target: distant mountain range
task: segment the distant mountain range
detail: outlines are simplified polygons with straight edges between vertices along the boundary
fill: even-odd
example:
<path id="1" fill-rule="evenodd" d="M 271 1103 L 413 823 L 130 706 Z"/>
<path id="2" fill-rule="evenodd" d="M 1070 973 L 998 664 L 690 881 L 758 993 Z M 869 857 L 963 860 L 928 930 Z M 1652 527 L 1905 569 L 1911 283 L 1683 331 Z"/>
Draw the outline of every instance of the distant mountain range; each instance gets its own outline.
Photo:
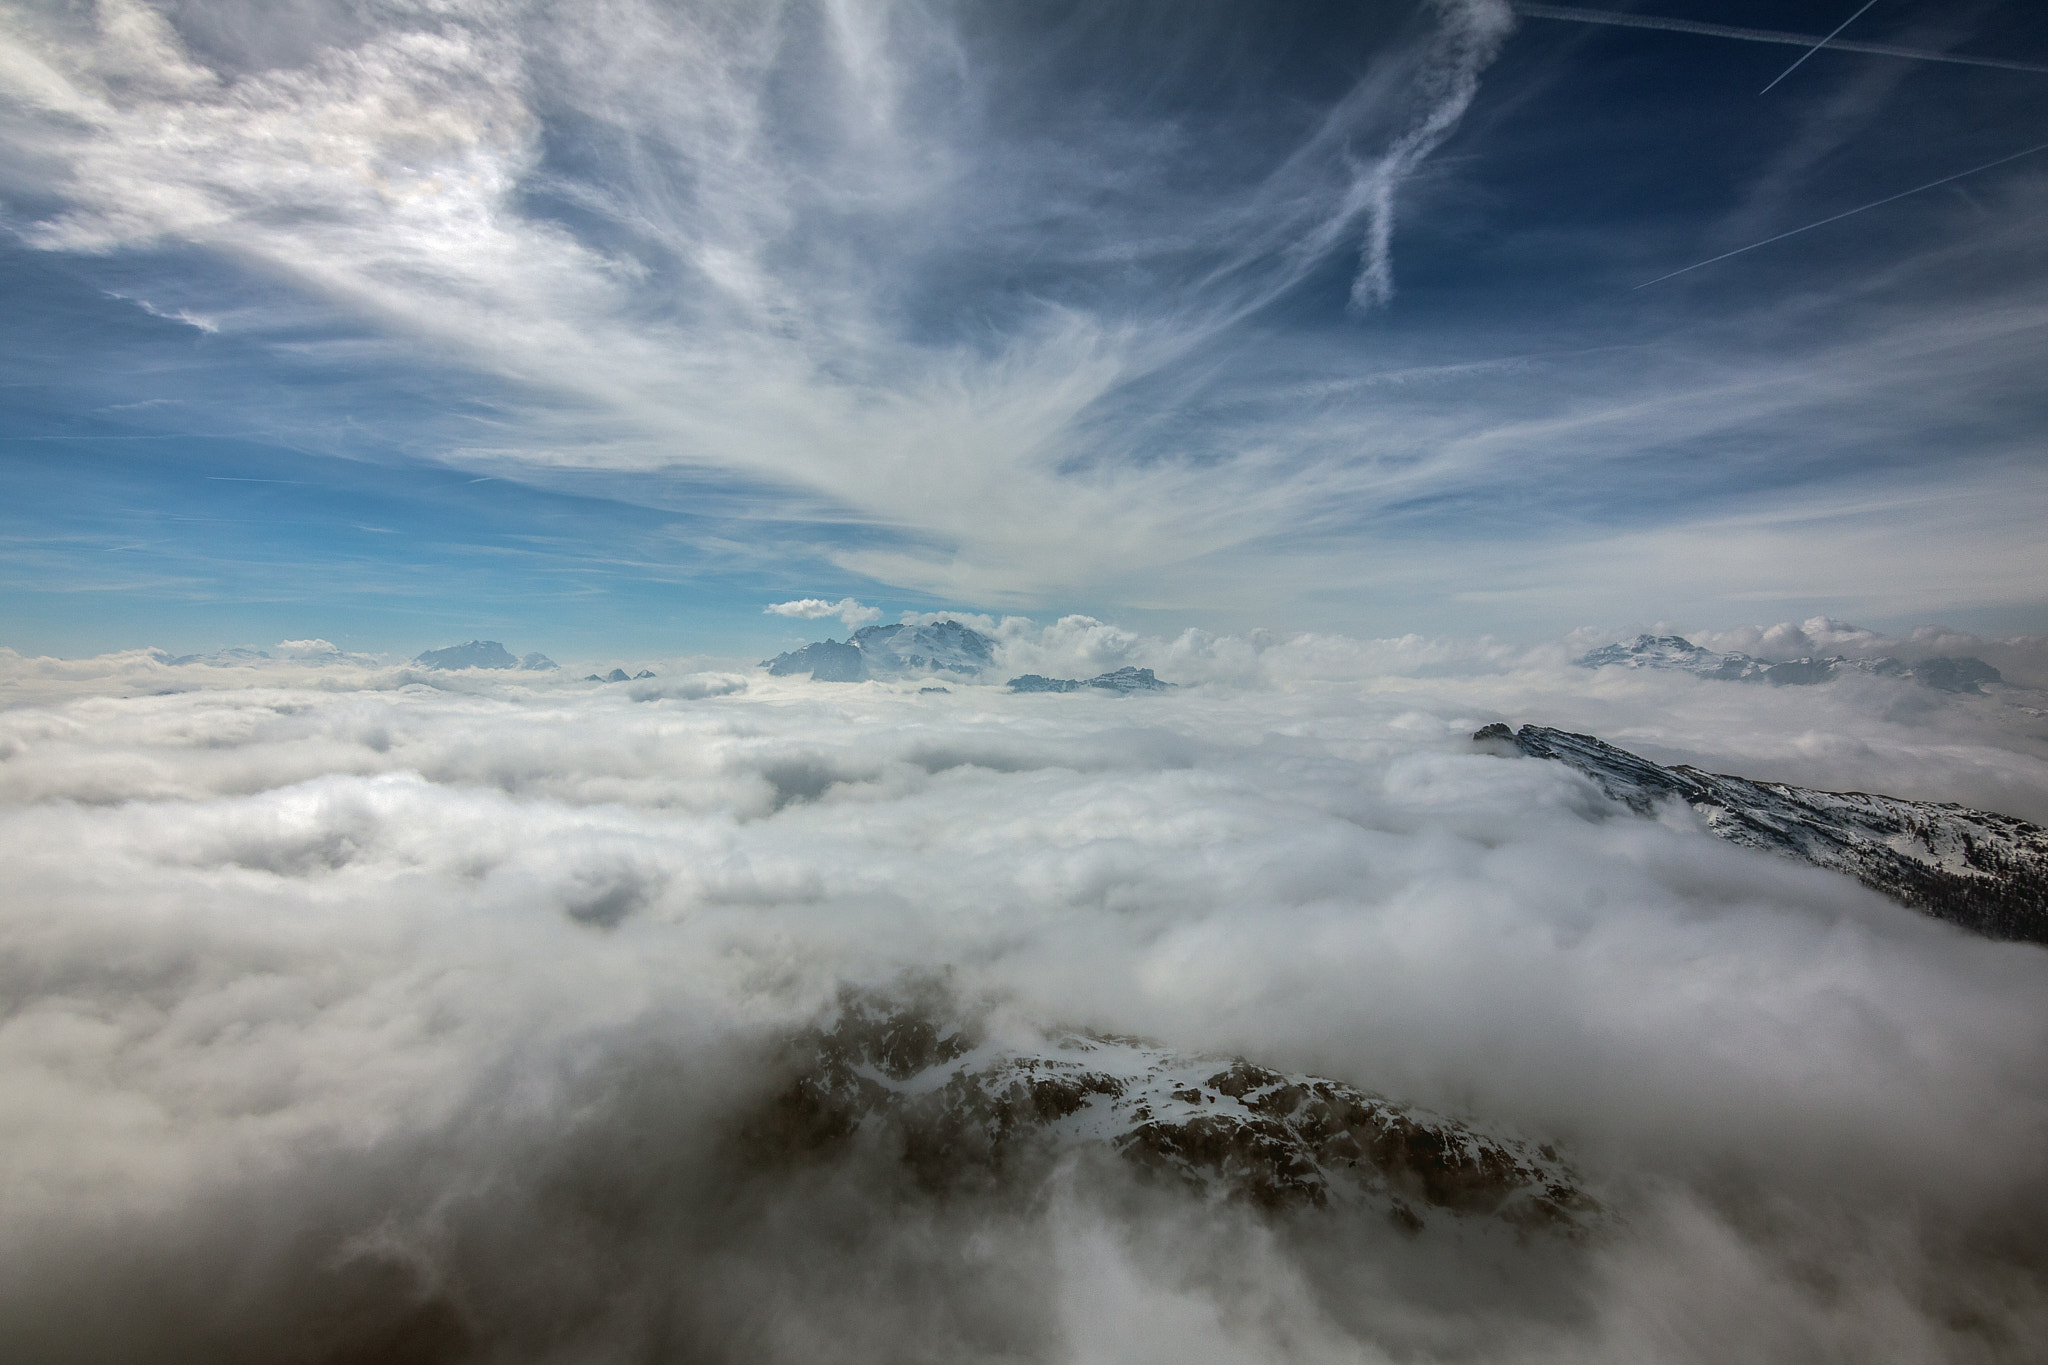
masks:
<path id="1" fill-rule="evenodd" d="M 559 666 L 538 652 L 515 658 L 499 641 L 472 640 L 463 644 L 423 652 L 412 661 L 417 665 L 437 670 L 484 669 L 516 669 L 528 671 L 547 671 Z"/>
<path id="2" fill-rule="evenodd" d="M 1034 674 L 1027 674 L 1010 680 L 1007 685 L 1012 692 L 1045 692 L 1064 693 L 1095 689 L 1124 694 L 1145 691 L 1165 691 L 1175 685 L 1157 679 L 1152 669 L 1127 666 L 1086 680 L 1052 678 Z"/>
<path id="3" fill-rule="evenodd" d="M 788 1059 L 795 1076 L 746 1135 L 750 1150 L 772 1159 L 815 1160 L 859 1147 L 890 1152 L 927 1188 L 940 1189 L 1042 1171 L 1076 1148 L 1094 1148 L 1121 1158 L 1152 1178 L 1269 1208 L 1344 1206 L 1376 1210 L 1407 1232 L 1435 1223 L 1501 1222 L 1524 1232 L 1576 1233 L 1602 1214 L 1557 1152 L 1320 1077 L 1276 1072 L 1244 1060 L 1181 1054 L 1139 1039 L 1071 1030 L 1050 1030 L 1035 1041 L 993 1038 L 941 991 L 843 991 L 833 1019 L 793 1040 Z"/>
<path id="4" fill-rule="evenodd" d="M 1895 658 L 1852 659 L 1845 656 L 1811 657 L 1772 662 L 1737 652 L 1722 653 L 1706 649 L 1682 637 L 1642 634 L 1634 642 L 1613 644 L 1591 651 L 1573 662 L 1587 668 L 1618 667 L 1681 671 L 1716 680 L 1768 683 L 1774 685 L 1807 685 L 1825 682 L 1851 672 L 1906 678 L 1940 690 L 1963 693 L 1983 693 L 1984 685 L 2004 682 L 1996 667 L 1974 657 L 1934 658 L 1909 665 Z"/>
<path id="5" fill-rule="evenodd" d="M 378 656 L 349 653 L 323 640 L 283 642 L 273 651 L 244 646 L 230 647 L 211 652 L 174 655 L 159 649 L 149 651 L 157 661 L 169 666 L 250 667 L 351 665 L 361 667 L 378 667 L 383 662 Z"/>
<path id="6" fill-rule="evenodd" d="M 1956 805 L 1853 792 L 1830 792 L 1705 772 L 1689 766 L 1663 767 L 1590 736 L 1529 725 L 1517 731 L 1496 723 L 1476 732 L 1473 741 L 1497 750 L 1563 762 L 1590 777 L 1608 797 L 1640 814 L 1651 814 L 1661 802 L 1680 801 L 1703 817 L 1709 831 L 1733 844 L 1770 851 L 1850 875 L 1901 903 L 1992 938 L 2048 943 L 2048 832 L 2024 820 Z"/>
<path id="7" fill-rule="evenodd" d="M 761 662 L 772 676 L 808 676 L 816 682 L 860 682 L 871 678 L 943 674 L 976 678 L 994 663 L 996 643 L 992 638 L 950 619 L 923 625 L 871 625 L 858 630 L 843 642 L 830 639 L 813 643 Z"/>

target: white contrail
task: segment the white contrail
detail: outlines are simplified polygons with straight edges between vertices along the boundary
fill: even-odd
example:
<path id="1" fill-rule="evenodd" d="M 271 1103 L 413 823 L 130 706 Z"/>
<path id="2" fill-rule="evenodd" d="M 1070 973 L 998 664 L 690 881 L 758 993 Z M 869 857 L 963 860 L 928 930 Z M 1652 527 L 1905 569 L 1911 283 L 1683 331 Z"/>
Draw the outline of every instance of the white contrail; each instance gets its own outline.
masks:
<path id="1" fill-rule="evenodd" d="M 1809 47 L 1823 45 L 1833 50 L 2048 74 L 2048 65 L 2000 58 L 1963 55 L 1882 44 L 1731 26 L 1668 18 L 1517 1 L 1511 6 L 1516 14 L 1527 17 L 1690 33 L 1741 40 Z"/>
<path id="2" fill-rule="evenodd" d="M 1835 38 L 1874 4 L 1877 0 L 1865 0 L 1864 4 L 1853 14 L 1819 42 L 1813 45 L 1759 92 L 1767 93 L 1813 55 Z"/>
<path id="3" fill-rule="evenodd" d="M 2043 143 L 1961 172 L 1946 176 L 1919 186 L 1718 255 L 1657 277 L 1633 288 L 1638 290 L 1688 272 L 1848 217 L 2048 149 L 2048 143 Z"/>

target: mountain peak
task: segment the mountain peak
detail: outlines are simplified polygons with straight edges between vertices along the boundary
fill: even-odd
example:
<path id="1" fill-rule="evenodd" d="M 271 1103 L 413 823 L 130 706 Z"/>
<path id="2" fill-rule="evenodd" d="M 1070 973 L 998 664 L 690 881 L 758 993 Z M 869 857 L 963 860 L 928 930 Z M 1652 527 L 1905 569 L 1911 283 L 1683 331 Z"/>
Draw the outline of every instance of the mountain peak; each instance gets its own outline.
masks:
<path id="1" fill-rule="evenodd" d="M 1765 682 L 1775 686 L 1819 684 L 1853 673 L 1909 679 L 1942 691 L 1982 693 L 1984 685 L 2004 682 L 1996 667 L 1972 657 L 1926 659 L 1911 666 L 1894 657 L 1855 659 L 1844 656 L 1808 657 L 1772 661 L 1737 652 L 1716 652 L 1681 637 L 1643 634 L 1630 643 L 1615 643 L 1595 649 L 1573 661 L 1577 666 L 1594 669 L 1609 667 L 1681 671 L 1717 681 Z"/>
<path id="2" fill-rule="evenodd" d="M 857 682 L 879 677 L 945 674 L 974 678 L 994 663 L 996 640 L 956 621 L 948 619 L 933 623 L 872 625 L 857 630 L 844 642 L 829 639 L 812 643 L 761 662 L 772 676 L 809 676 L 813 681 Z"/>

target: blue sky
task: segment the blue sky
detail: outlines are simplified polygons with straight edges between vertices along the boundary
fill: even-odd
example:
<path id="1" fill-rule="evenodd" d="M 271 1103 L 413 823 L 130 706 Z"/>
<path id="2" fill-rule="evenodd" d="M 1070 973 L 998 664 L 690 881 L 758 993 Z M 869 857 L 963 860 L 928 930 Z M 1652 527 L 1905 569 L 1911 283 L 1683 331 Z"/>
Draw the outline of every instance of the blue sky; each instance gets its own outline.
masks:
<path id="1" fill-rule="evenodd" d="M 0 336 L 0 645 L 66 654 L 148 643 L 185 651 L 303 636 L 399 652 L 481 635 L 566 656 L 762 650 L 791 634 L 762 604 L 801 596 L 1156 624 L 1539 635 L 1585 624 L 1772 621 L 1824 612 L 1877 624 L 2048 630 L 2043 361 L 2048 355 L 2048 152 L 2025 156 L 1642 288 L 1665 273 L 2048 142 L 2048 74 L 1823 49 L 1764 94 L 1799 47 L 1510 13 L 1504 4 L 903 4 L 137 3 L 11 6 L 0 24 Z M 2048 63 L 2048 15 L 2032 4 L 1877 1 L 1842 36 L 1929 52 Z M 1645 0 L 1635 14 L 1824 35 L 1856 4 Z"/>

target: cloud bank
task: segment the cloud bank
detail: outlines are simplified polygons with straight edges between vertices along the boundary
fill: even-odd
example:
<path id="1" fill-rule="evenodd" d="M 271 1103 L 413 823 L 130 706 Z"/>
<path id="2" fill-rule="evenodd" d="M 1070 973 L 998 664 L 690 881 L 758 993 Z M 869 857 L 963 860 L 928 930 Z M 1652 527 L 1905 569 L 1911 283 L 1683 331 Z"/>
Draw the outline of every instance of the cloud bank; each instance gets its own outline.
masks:
<path id="1" fill-rule="evenodd" d="M 2048 954 L 1970 938 L 1831 875 L 1725 845 L 1686 823 L 1614 816 L 1562 765 L 1478 754 L 1464 737 L 1496 717 L 1566 724 L 1727 769 L 2034 811 L 2048 807 L 2048 738 L 2012 698 L 1920 696 L 1892 678 L 1773 690 L 1571 669 L 1567 652 L 1465 641 L 1147 637 L 1079 618 L 1008 634 L 1012 657 L 1179 660 L 1175 694 L 1125 699 L 811 685 L 750 675 L 692 691 L 321 667 L 227 668 L 96 660 L 0 713 L 0 864 L 7 868 L 0 1033 L 0 1346 L 25 1360 L 196 1359 L 1383 1360 L 2025 1360 L 2048 1327 L 2048 1146 Z M 1327 1075 L 1559 1144 L 1616 1217 L 1583 1244 L 1445 1237 L 1205 1203 L 1084 1159 L 1029 1187 L 928 1194 L 872 1153 L 793 1167 L 764 1162 L 743 1136 L 777 1082 L 777 1039 L 815 1017 L 842 983 L 884 986 L 933 973 L 1020 1023 L 1085 1026 Z M 45 661 L 6 659 L 9 681 L 49 676 Z"/>

